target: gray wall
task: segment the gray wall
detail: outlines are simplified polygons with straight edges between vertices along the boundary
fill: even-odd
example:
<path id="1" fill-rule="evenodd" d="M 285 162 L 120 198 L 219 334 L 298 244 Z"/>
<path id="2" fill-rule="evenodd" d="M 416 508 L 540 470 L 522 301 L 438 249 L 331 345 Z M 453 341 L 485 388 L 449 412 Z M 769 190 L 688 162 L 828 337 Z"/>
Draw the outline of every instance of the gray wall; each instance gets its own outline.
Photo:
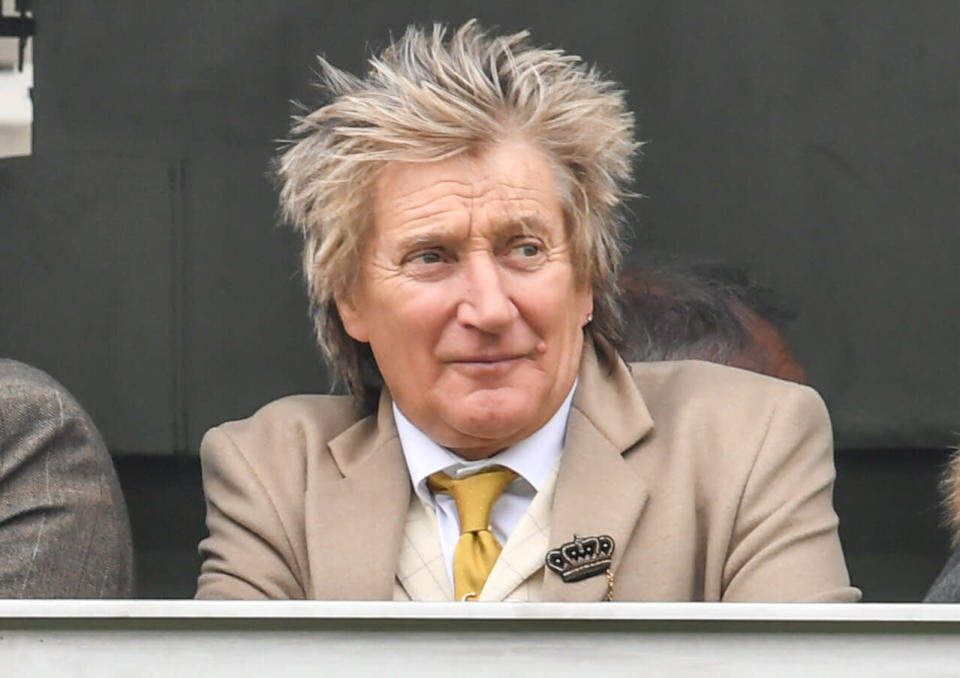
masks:
<path id="1" fill-rule="evenodd" d="M 205 428 L 289 392 L 329 388 L 312 343 L 293 236 L 275 226 L 275 194 L 265 177 L 266 163 L 287 126 L 291 98 L 310 99 L 309 78 L 315 52 L 356 71 L 367 53 L 410 21 L 461 21 L 473 15 L 507 30 L 531 27 L 535 41 L 563 47 L 599 64 L 627 87 L 647 146 L 638 174 L 634 246 L 720 257 L 743 267 L 776 289 L 801 312 L 788 337 L 830 406 L 841 448 L 934 447 L 953 442 L 960 427 L 960 369 L 955 338 L 960 328 L 960 286 L 953 283 L 960 217 L 960 3 L 821 0 L 666 2 L 333 2 L 180 0 L 164 2 L 37 2 L 34 157 L 0 162 L 0 354 L 37 364 L 65 383 L 91 411 L 114 451 L 193 453 Z"/>

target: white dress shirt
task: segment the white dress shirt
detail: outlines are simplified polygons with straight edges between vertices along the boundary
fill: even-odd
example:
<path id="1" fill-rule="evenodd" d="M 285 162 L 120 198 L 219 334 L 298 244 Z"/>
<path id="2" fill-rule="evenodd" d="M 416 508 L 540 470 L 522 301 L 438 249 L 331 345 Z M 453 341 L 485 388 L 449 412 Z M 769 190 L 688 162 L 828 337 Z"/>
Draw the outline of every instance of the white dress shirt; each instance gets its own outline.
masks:
<path id="1" fill-rule="evenodd" d="M 415 492 L 419 498 L 434 510 L 438 523 L 440 538 L 448 573 L 452 583 L 454 550 L 460 536 L 459 519 L 453 495 L 442 493 L 434 494 L 427 485 L 427 478 L 435 472 L 443 471 L 452 478 L 468 477 L 493 464 L 509 468 L 518 474 L 495 503 L 491 512 L 491 530 L 502 546 L 527 510 L 534 497 L 560 460 L 568 417 L 577 382 L 576 381 L 561 406 L 546 424 L 526 439 L 486 459 L 470 461 L 437 444 L 406 418 L 394 402 L 393 412 L 403 452 Z"/>

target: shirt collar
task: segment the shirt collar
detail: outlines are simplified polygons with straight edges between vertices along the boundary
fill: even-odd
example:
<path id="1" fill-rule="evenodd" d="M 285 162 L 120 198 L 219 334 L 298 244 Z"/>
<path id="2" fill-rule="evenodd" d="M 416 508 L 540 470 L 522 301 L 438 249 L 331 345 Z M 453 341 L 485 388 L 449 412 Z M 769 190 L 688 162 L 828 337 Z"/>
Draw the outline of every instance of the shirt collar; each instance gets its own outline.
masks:
<path id="1" fill-rule="evenodd" d="M 578 384 L 578 379 L 559 408 L 547 423 L 527 438 L 489 458 L 475 461 L 470 461 L 437 444 L 405 417 L 394 401 L 392 407 L 401 446 L 415 491 L 421 499 L 432 503 L 432 494 L 427 487 L 427 477 L 438 471 L 444 471 L 453 477 L 470 475 L 487 466 L 495 464 L 509 468 L 517 473 L 538 492 L 549 474 L 558 463 L 562 454 L 566 425 L 573 397 Z"/>

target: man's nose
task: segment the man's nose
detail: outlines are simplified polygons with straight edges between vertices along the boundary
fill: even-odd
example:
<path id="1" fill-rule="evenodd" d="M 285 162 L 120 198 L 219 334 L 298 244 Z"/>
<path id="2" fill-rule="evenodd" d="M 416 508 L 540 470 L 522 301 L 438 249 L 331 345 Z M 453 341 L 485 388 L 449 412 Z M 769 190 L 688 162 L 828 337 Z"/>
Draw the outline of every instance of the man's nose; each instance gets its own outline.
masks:
<path id="1" fill-rule="evenodd" d="M 488 333 L 499 333 L 518 316 L 518 311 L 511 298 L 506 283 L 505 272 L 500 268 L 493 253 L 473 253 L 463 262 L 464 290 L 463 298 L 457 309 L 458 320 L 463 324 Z"/>

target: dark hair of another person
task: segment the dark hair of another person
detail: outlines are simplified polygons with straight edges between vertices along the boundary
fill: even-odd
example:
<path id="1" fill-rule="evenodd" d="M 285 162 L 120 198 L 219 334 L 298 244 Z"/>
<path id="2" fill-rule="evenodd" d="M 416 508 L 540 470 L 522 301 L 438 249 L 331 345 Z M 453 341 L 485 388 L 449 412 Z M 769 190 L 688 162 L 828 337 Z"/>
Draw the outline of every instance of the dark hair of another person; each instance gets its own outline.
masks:
<path id="1" fill-rule="evenodd" d="M 653 257 L 624 272 L 620 279 L 626 340 L 625 358 L 629 361 L 647 361 L 699 359 L 725 364 L 737 364 L 739 357 L 755 349 L 751 327 L 754 316 L 767 321 L 777 328 L 796 317 L 795 313 L 781 303 L 771 289 L 754 281 L 742 270 L 718 261 L 704 260 L 685 260 L 678 257 Z"/>

